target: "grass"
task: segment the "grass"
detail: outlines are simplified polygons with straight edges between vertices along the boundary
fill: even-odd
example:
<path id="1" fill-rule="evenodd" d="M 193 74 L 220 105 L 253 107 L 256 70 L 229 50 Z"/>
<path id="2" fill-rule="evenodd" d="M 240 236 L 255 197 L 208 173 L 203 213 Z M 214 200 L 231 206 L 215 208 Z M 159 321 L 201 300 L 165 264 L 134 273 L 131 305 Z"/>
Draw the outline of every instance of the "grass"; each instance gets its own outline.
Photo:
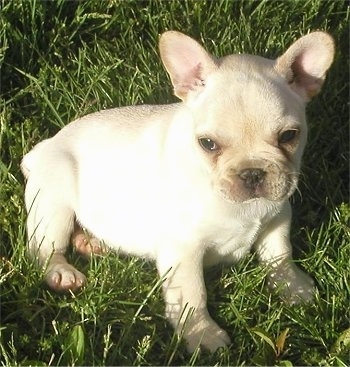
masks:
<path id="1" fill-rule="evenodd" d="M 350 302 L 350 245 L 348 180 L 349 144 L 348 87 L 348 31 L 349 11 L 342 1 L 191 1 L 73 1 L 3 0 L 0 16 L 1 109 L 0 158 L 0 250 L 1 319 L 0 362 L 3 366 L 13 365 L 315 365 L 345 366 L 350 364 L 349 306 Z M 140 259 L 109 256 L 84 261 L 73 252 L 68 256 L 87 274 L 89 281 L 85 289 L 77 294 L 60 295 L 50 292 L 42 283 L 42 273 L 27 260 L 25 253 L 25 215 L 23 201 L 24 181 L 19 169 L 20 158 L 37 142 L 53 134 L 74 118 L 106 107 L 145 103 L 167 103 L 175 100 L 158 55 L 157 46 L 159 34 L 168 29 L 180 30 L 202 41 L 210 52 L 220 55 L 237 52 L 256 53 L 274 58 L 299 36 L 315 29 L 327 30 L 334 36 L 337 46 L 336 58 L 322 92 L 308 107 L 310 133 L 308 146 L 305 153 L 300 195 L 293 197 L 294 217 L 292 236 L 298 261 L 316 280 L 318 292 L 314 305 L 289 307 L 283 304 L 275 294 L 267 294 L 264 283 L 265 269 L 257 265 L 254 254 L 233 267 L 218 268 L 207 271 L 208 303 L 211 314 L 229 333 L 232 339 L 231 348 L 212 354 L 204 352 L 188 355 L 182 342 L 177 340 L 165 319 L 159 282 L 154 265 Z"/>

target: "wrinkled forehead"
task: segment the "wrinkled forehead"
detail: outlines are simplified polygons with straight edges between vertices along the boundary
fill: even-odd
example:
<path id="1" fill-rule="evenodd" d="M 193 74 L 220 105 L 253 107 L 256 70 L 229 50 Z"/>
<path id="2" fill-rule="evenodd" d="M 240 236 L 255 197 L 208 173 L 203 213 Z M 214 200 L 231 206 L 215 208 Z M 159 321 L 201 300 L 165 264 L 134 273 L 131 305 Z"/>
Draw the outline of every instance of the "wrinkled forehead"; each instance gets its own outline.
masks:
<path id="1" fill-rule="evenodd" d="M 273 61 L 254 56 L 246 55 L 235 55 L 224 58 L 220 66 L 219 70 L 208 79 L 207 90 L 202 97 L 207 100 L 204 109 L 209 121 L 215 116 L 224 119 L 232 119 L 237 124 L 249 121 L 256 125 L 265 124 L 268 119 L 270 126 L 274 123 L 278 125 L 280 121 L 285 119 L 294 120 L 296 124 L 304 121 L 304 105 L 299 96 L 292 91 L 288 85 L 273 69 Z"/>

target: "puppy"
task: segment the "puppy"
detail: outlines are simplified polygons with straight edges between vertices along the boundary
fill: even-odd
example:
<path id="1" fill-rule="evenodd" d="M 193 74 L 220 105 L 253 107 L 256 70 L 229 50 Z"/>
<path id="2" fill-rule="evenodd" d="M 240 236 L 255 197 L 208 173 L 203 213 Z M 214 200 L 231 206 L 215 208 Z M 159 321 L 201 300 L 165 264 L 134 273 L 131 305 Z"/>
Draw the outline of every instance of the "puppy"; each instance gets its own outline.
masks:
<path id="1" fill-rule="evenodd" d="M 283 289 L 282 296 L 292 303 L 312 300 L 314 282 L 292 262 L 292 250 L 289 238 L 291 210 L 288 200 L 297 187 L 301 159 L 307 136 L 304 104 L 319 92 L 334 55 L 333 39 L 324 32 L 309 33 L 292 44 L 276 61 L 250 55 L 231 55 L 218 59 L 210 55 L 194 40 L 179 32 L 169 30 L 160 37 L 160 52 L 163 63 L 170 76 L 176 94 L 183 102 L 167 105 L 144 105 L 105 110 L 91 114 L 70 123 L 55 136 L 40 143 L 22 159 L 22 170 L 27 179 L 25 198 L 28 215 L 27 224 L 30 254 L 44 267 L 46 283 L 55 290 L 75 290 L 85 283 L 86 277 L 69 263 L 64 256 L 76 223 L 112 249 L 155 260 L 160 276 L 166 276 L 163 287 L 167 319 L 186 340 L 190 352 L 200 345 L 212 351 L 231 343 L 228 335 L 211 319 L 206 306 L 207 295 L 203 278 L 203 266 L 237 261 L 255 246 L 260 261 L 270 268 L 269 283 Z M 81 244 L 80 228 L 74 238 Z"/>

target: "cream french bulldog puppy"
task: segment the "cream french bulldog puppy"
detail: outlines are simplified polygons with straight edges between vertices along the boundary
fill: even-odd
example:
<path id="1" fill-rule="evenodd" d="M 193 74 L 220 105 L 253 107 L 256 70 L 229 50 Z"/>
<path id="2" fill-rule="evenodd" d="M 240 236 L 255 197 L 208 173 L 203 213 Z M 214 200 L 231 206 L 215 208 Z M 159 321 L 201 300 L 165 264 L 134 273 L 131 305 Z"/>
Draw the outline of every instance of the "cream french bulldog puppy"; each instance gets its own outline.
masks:
<path id="1" fill-rule="evenodd" d="M 85 276 L 68 263 L 64 255 L 75 227 L 79 225 L 112 249 L 155 260 L 160 276 L 166 276 L 163 286 L 167 319 L 186 340 L 190 351 L 201 345 L 212 351 L 231 343 L 228 335 L 211 319 L 206 306 L 207 295 L 203 278 L 203 266 L 240 260 L 254 246 L 262 263 L 270 267 L 269 283 L 273 286 L 283 286 L 283 296 L 291 302 L 308 301 L 313 297 L 313 281 L 293 263 L 289 236 L 291 217 L 289 198 L 297 187 L 301 158 L 307 135 L 304 104 L 319 92 L 334 55 L 333 39 L 324 32 L 313 32 L 299 39 L 276 61 L 250 55 L 232 55 L 218 59 L 210 55 L 193 39 L 174 30 L 162 34 L 160 41 L 161 58 L 169 74 L 176 94 L 183 102 L 169 105 L 145 105 L 105 110 L 85 116 L 67 125 L 55 136 L 40 143 L 23 158 L 22 169 L 27 179 L 25 198 L 28 215 L 27 223 L 30 252 L 45 269 L 46 282 L 55 290 L 76 290 L 86 282 Z M 81 246 L 81 229 L 74 238 Z"/>

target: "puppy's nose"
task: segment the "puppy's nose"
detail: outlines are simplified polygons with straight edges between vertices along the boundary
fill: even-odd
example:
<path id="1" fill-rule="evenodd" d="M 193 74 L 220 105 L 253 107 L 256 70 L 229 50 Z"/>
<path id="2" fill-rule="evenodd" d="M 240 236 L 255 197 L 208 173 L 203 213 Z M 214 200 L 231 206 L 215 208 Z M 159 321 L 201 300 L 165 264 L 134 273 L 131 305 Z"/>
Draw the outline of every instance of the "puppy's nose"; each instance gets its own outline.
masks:
<path id="1" fill-rule="evenodd" d="M 240 179 L 244 182 L 244 186 L 249 189 L 253 189 L 257 188 L 260 184 L 262 184 L 266 175 L 266 172 L 261 169 L 253 168 L 251 169 L 245 169 L 241 171 L 238 175 Z"/>

